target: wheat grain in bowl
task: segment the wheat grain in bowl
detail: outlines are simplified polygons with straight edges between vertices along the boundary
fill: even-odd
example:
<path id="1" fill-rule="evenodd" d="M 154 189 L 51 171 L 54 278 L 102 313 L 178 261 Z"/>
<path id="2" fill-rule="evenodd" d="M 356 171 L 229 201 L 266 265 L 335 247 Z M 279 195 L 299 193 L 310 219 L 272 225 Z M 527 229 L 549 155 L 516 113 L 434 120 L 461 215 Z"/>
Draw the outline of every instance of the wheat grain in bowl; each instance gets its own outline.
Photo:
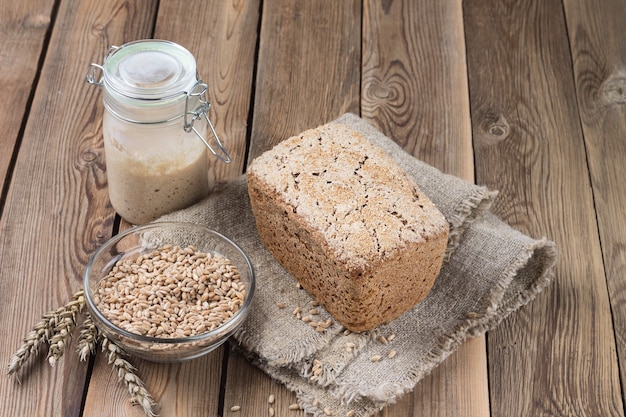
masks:
<path id="1" fill-rule="evenodd" d="M 99 330 L 129 353 L 148 360 L 166 362 L 192 359 L 209 352 L 225 342 L 246 318 L 254 290 L 254 272 L 249 259 L 240 247 L 224 236 L 205 227 L 186 223 L 153 223 L 133 228 L 111 239 L 95 253 L 86 270 L 84 283 L 88 308 Z"/>
<path id="2" fill-rule="evenodd" d="M 147 254 L 118 261 L 107 275 L 100 281 L 95 293 L 94 300 L 99 309 L 112 323 L 133 333 L 158 337 L 183 337 L 200 334 L 217 328 L 232 318 L 245 300 L 245 286 L 241 283 L 238 268 L 222 255 L 201 252 L 192 246 L 182 247 L 167 245 Z"/>

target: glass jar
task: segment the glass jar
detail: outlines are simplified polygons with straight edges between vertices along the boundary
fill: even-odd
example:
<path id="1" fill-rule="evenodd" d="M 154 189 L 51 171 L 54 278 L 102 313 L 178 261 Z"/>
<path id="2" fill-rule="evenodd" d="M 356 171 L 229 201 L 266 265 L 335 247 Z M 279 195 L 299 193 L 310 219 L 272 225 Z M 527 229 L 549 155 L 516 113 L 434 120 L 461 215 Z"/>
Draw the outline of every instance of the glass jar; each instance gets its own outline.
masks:
<path id="1" fill-rule="evenodd" d="M 111 48 L 102 65 L 93 64 L 86 80 L 91 84 L 102 87 L 105 110 L 103 118 L 103 131 L 108 185 L 111 204 L 121 217 L 133 224 L 144 224 L 170 212 L 187 207 L 205 197 L 213 185 L 209 183 L 208 166 L 213 160 L 208 158 L 207 149 L 222 162 L 229 163 L 230 158 L 219 139 L 207 115 L 210 105 L 206 99 L 207 85 L 198 79 L 195 59 L 189 51 L 173 42 L 158 40 L 142 40 Z M 215 146 L 206 139 L 207 133 L 211 133 Z M 96 81 L 99 70 L 103 75 Z"/>

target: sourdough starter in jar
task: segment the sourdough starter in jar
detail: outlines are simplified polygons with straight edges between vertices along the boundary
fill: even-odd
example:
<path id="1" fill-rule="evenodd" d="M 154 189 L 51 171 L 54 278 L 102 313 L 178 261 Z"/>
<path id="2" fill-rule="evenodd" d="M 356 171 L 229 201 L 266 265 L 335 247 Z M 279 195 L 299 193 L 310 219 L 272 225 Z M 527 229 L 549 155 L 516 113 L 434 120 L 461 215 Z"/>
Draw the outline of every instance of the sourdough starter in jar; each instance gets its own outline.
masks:
<path id="1" fill-rule="evenodd" d="M 161 125 L 147 127 L 140 135 L 126 130 L 107 112 L 104 116 L 103 123 L 105 152 L 110 199 L 113 206 L 121 217 L 134 224 L 143 224 L 154 220 L 163 214 L 187 207 L 198 201 L 207 195 L 209 190 L 206 146 L 192 134 L 185 133 L 178 122 L 165 127 Z M 168 141 L 158 141 L 159 136 L 168 138 Z M 129 134 L 132 134 L 132 140 L 127 140 Z"/>
<path id="2" fill-rule="evenodd" d="M 205 139 L 209 125 L 220 148 L 225 152 L 206 113 L 210 107 L 204 96 L 208 86 L 198 79 L 195 59 L 189 51 L 173 42 L 154 40 L 142 40 L 112 48 L 102 66 L 93 64 L 91 68 L 97 68 L 103 72 L 102 80 L 96 82 L 93 75 L 86 77 L 90 83 L 103 87 L 103 99 L 105 107 L 103 126 L 105 153 L 110 200 L 116 211 L 127 221 L 134 224 L 148 223 L 164 214 L 187 207 L 205 197 L 210 191 L 207 148 L 217 155 Z M 226 153 L 226 158 L 219 158 L 227 163 L 231 160 Z"/>

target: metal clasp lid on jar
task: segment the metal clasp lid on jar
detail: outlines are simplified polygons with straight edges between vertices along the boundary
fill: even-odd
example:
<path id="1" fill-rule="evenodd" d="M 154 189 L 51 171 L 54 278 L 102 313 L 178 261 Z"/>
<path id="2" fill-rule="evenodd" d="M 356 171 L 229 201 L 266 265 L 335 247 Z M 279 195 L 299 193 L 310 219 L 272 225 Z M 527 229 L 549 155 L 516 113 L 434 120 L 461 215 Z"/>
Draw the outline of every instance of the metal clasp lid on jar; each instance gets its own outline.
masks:
<path id="1" fill-rule="evenodd" d="M 181 118 L 184 131 L 188 133 L 193 132 L 219 160 L 230 164 L 231 159 L 219 137 L 208 115 L 211 105 L 207 99 L 208 85 L 198 78 L 195 59 L 191 53 L 181 46 L 169 41 L 157 40 L 142 40 L 111 47 L 102 65 L 92 63 L 86 76 L 86 80 L 89 84 L 102 87 L 105 93 L 105 105 L 110 112 L 125 122 L 139 124 L 151 124 L 166 123 Z M 201 119 L 206 122 L 216 145 L 211 144 L 194 125 L 196 121 Z"/>

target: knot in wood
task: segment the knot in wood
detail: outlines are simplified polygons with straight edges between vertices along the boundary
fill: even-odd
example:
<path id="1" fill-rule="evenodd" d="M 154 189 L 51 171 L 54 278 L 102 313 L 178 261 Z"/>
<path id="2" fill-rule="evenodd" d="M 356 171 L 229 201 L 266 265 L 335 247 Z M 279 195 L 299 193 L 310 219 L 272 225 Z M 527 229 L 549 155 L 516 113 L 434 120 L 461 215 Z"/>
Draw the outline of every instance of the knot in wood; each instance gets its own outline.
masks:
<path id="1" fill-rule="evenodd" d="M 507 120 L 503 115 L 499 115 L 497 119 L 487 125 L 487 135 L 491 141 L 496 142 L 501 141 L 505 139 L 509 136 L 510 130 L 510 126 Z"/>
<path id="2" fill-rule="evenodd" d="M 387 88 L 379 84 L 375 84 L 371 86 L 370 91 L 372 96 L 378 99 L 380 99 L 385 100 L 390 98 L 392 94 L 390 90 Z"/>
<path id="3" fill-rule="evenodd" d="M 622 74 L 621 76 L 611 77 L 604 82 L 600 88 L 600 95 L 604 103 L 609 105 L 616 104 L 626 104 L 626 77 Z"/>
<path id="4" fill-rule="evenodd" d="M 494 125 L 489 128 L 489 133 L 494 136 L 502 136 L 506 134 L 506 127 L 501 125 Z"/>
<path id="5" fill-rule="evenodd" d="M 83 161 L 88 163 L 94 161 L 98 158 L 98 154 L 92 150 L 86 150 L 82 152 L 80 156 Z"/>

